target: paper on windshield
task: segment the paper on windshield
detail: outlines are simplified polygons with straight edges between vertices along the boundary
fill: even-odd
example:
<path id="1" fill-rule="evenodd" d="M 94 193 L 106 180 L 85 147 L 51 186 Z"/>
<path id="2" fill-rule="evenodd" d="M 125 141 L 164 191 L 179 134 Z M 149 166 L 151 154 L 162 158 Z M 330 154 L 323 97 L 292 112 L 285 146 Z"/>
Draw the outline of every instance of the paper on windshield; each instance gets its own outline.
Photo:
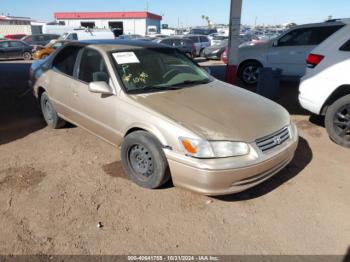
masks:
<path id="1" fill-rule="evenodd" d="M 140 61 L 139 60 L 134 52 L 119 52 L 117 53 L 113 53 L 113 56 L 115 60 L 118 64 L 127 64 L 140 63 Z"/>

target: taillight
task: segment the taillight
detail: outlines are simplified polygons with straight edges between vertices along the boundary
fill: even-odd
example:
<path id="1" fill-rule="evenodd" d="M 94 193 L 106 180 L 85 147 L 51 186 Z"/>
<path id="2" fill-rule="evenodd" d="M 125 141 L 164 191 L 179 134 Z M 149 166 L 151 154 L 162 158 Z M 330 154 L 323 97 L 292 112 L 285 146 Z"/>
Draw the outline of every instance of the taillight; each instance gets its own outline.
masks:
<path id="1" fill-rule="evenodd" d="M 307 58 L 307 67 L 311 68 L 315 68 L 324 58 L 324 56 L 322 55 L 314 54 L 310 54 Z"/>
<path id="2" fill-rule="evenodd" d="M 224 57 L 222 58 L 227 58 L 228 56 L 228 48 L 225 48 L 225 50 L 222 55 Z"/>

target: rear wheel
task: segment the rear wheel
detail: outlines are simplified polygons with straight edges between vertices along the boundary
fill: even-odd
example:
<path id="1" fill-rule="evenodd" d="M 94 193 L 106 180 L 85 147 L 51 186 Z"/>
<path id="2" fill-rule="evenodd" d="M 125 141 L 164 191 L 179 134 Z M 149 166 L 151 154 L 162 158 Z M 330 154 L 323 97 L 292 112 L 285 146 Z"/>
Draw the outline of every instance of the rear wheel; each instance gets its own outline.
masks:
<path id="1" fill-rule="evenodd" d="M 137 131 L 130 134 L 125 138 L 121 148 L 121 157 L 123 166 L 128 176 L 133 182 L 142 187 L 151 189 L 155 189 L 160 187 L 170 179 L 167 160 L 163 152 L 162 146 L 157 139 L 150 134 L 144 131 Z"/>
<path id="2" fill-rule="evenodd" d="M 333 103 L 328 109 L 326 113 L 325 121 L 325 125 L 327 129 L 329 135 L 334 142 L 345 147 L 350 148 L 350 95 L 346 95 Z"/>
<path id="3" fill-rule="evenodd" d="M 253 61 L 249 61 L 245 63 L 244 63 L 239 70 L 239 76 L 242 81 L 246 84 L 250 85 L 254 85 L 257 84 L 258 81 L 259 71 L 262 67 L 262 66 L 259 62 Z"/>
<path id="4" fill-rule="evenodd" d="M 64 120 L 59 117 L 52 104 L 46 92 L 44 92 L 41 96 L 40 100 L 41 102 L 41 107 L 42 113 L 46 122 L 51 128 L 58 129 L 64 126 L 66 123 Z"/>
<path id="5" fill-rule="evenodd" d="M 22 56 L 24 60 L 26 60 L 27 61 L 32 59 L 32 56 L 30 52 L 24 52 Z"/>

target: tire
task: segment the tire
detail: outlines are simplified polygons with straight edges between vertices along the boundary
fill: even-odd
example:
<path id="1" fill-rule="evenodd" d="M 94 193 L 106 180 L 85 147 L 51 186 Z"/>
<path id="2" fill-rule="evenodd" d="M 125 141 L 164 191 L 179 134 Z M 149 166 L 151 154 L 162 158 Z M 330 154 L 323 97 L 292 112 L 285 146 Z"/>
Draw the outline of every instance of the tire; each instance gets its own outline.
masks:
<path id="1" fill-rule="evenodd" d="M 58 129 L 64 126 L 66 123 L 64 120 L 59 117 L 52 104 L 46 92 L 45 92 L 41 95 L 40 102 L 41 108 L 43 116 L 48 126 L 54 129 Z"/>
<path id="2" fill-rule="evenodd" d="M 249 61 L 247 62 L 246 62 L 240 67 L 239 72 L 239 77 L 245 84 L 250 85 L 256 85 L 258 81 L 258 77 L 259 71 L 262 67 L 262 66 L 259 62 L 253 61 Z"/>
<path id="3" fill-rule="evenodd" d="M 29 52 L 24 52 L 22 55 L 23 59 L 26 61 L 28 61 L 32 59 L 32 54 Z"/>
<path id="4" fill-rule="evenodd" d="M 125 171 L 130 180 L 136 184 L 144 188 L 153 189 L 159 188 L 163 185 L 170 179 L 170 175 L 167 160 L 163 152 L 161 143 L 152 135 L 144 131 L 136 131 L 126 136 L 121 148 L 121 154 L 122 164 Z"/>
<path id="5" fill-rule="evenodd" d="M 336 143 L 347 148 L 350 148 L 350 95 L 346 95 L 333 103 L 327 110 L 325 120 L 325 125 L 328 133 L 331 139 Z"/>

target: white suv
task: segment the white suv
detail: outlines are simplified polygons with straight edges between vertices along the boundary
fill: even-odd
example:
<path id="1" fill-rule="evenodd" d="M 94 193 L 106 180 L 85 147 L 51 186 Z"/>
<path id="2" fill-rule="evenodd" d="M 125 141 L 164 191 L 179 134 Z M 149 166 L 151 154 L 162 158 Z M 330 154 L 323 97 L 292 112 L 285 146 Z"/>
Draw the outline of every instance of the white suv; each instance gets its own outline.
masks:
<path id="1" fill-rule="evenodd" d="M 306 64 L 306 57 L 315 47 L 321 43 L 338 30 L 348 23 L 346 20 L 333 20 L 328 22 L 313 24 L 308 24 L 294 27 L 276 38 L 268 41 L 251 43 L 242 45 L 239 49 L 239 56 L 238 77 L 247 84 L 256 84 L 257 82 L 259 69 L 262 67 L 281 68 L 283 72 L 283 76 L 287 78 L 300 78 L 305 74 Z"/>
<path id="2" fill-rule="evenodd" d="M 308 68 L 305 76 L 301 79 L 299 100 L 303 108 L 307 109 L 313 113 L 320 115 L 325 115 L 325 125 L 332 140 L 339 144 L 350 148 L 350 56 L 350 25 L 346 25 L 311 52 L 307 59 Z"/>

